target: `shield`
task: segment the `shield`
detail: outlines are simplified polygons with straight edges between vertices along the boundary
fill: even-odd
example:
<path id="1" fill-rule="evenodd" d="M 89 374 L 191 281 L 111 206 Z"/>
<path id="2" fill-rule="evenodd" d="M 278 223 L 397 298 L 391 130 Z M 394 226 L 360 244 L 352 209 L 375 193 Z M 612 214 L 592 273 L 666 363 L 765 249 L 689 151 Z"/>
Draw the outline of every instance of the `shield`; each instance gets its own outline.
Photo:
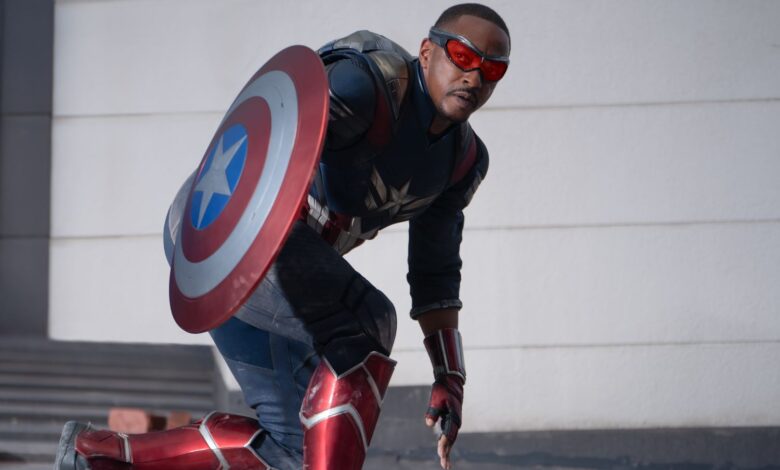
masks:
<path id="1" fill-rule="evenodd" d="M 169 289 L 170 304 L 175 321 L 187 332 L 198 333 L 214 328 L 230 318 L 256 287 L 277 255 L 288 234 L 306 194 L 324 143 L 328 112 L 328 83 L 321 60 L 315 52 L 303 46 L 292 46 L 275 55 L 250 79 L 228 110 L 206 151 L 191 183 L 174 244 Z"/>

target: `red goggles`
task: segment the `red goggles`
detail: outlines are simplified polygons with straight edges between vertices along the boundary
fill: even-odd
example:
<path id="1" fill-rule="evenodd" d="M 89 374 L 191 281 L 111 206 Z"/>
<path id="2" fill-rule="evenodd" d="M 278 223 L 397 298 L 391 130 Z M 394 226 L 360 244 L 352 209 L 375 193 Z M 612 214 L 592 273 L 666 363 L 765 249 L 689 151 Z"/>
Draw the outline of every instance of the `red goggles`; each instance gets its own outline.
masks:
<path id="1" fill-rule="evenodd" d="M 506 56 L 488 56 L 480 51 L 475 45 L 465 37 L 437 29 L 433 28 L 429 32 L 429 39 L 444 49 L 449 60 L 457 67 L 465 72 L 476 70 L 480 70 L 483 80 L 493 82 L 500 80 L 506 72 L 510 59 Z"/>

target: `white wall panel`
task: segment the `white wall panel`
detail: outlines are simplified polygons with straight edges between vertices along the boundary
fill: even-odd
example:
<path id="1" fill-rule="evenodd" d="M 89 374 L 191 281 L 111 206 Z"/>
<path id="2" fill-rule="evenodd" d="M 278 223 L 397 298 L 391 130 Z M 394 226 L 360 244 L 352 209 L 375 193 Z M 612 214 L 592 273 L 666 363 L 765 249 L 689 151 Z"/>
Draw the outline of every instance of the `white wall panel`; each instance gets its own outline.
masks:
<path id="1" fill-rule="evenodd" d="M 162 237 L 118 238 L 102 239 L 53 239 L 50 249 L 49 335 L 57 340 L 84 340 L 130 342 L 187 343 L 210 343 L 209 335 L 192 335 L 183 331 L 175 324 L 168 305 L 168 270 L 162 248 Z"/>
<path id="2" fill-rule="evenodd" d="M 535 111 L 483 111 L 472 118 L 474 129 L 487 144 L 490 154 L 490 170 L 467 212 L 469 223 L 475 226 L 503 226 L 574 225 L 716 220 L 780 219 L 780 141 L 777 137 L 780 118 L 780 102 L 768 103 L 714 104 L 688 106 L 599 108 Z"/>
<path id="3" fill-rule="evenodd" d="M 646 344 L 777 340 L 780 336 L 780 240 L 780 223 L 767 224 L 628 227 L 558 230 L 467 230 L 464 236 L 461 328 L 467 345 L 475 347 L 530 345 Z M 405 233 L 386 233 L 349 254 L 351 263 L 396 303 L 399 316 L 399 332 L 396 348 L 419 348 L 420 334 L 416 323 L 407 320 L 409 302 L 406 282 Z"/>
<path id="4" fill-rule="evenodd" d="M 52 154 L 52 236 L 146 235 L 161 233 L 167 209 L 181 184 L 198 165 L 222 116 L 215 114 L 196 114 L 192 115 L 169 115 L 98 118 L 57 118 L 53 126 Z"/>
<path id="5" fill-rule="evenodd" d="M 495 4 L 499 12 L 507 11 L 506 20 L 514 36 L 511 71 L 496 93 L 492 106 L 548 106 L 589 105 L 603 103 L 630 103 L 756 99 L 780 96 L 780 57 L 777 47 L 780 42 L 780 3 L 772 0 L 696 0 L 682 2 L 675 0 L 626 1 L 616 0 L 538 0 L 519 2 L 507 0 Z"/>
<path id="6" fill-rule="evenodd" d="M 198 0 L 62 1 L 56 3 L 54 111 L 56 115 L 110 114 L 224 110 L 251 73 L 275 52 L 295 42 L 313 47 L 358 29 L 371 29 L 389 36 L 415 54 L 420 41 L 441 11 L 452 2 L 374 2 L 369 6 L 356 0 L 334 2 L 303 1 L 294 3 L 245 0 L 218 1 Z M 658 0 L 650 2 L 550 0 L 489 2 L 504 16 L 513 34 L 512 68 L 489 106 L 526 106 L 780 98 L 780 27 L 780 3 L 771 0 L 729 1 L 696 0 L 692 1 Z"/>
<path id="7" fill-rule="evenodd" d="M 780 343 L 732 344 L 701 346 L 670 345 L 665 346 L 492 349 L 466 349 L 466 360 L 468 379 L 465 390 L 463 432 L 526 430 L 642 428 L 685 426 L 777 426 L 780 422 L 780 407 L 773 406 L 780 401 L 780 371 L 775 360 L 780 354 Z M 399 363 L 390 385 L 422 385 L 431 383 L 430 367 L 423 351 L 410 351 L 393 354 Z"/>
<path id="8" fill-rule="evenodd" d="M 275 53 L 292 44 L 302 44 L 316 48 L 328 41 L 360 29 L 372 29 L 395 38 L 406 47 L 415 49 L 444 4 L 412 3 L 376 2 L 368 9 L 363 1 L 351 0 L 337 3 L 308 1 L 294 3 L 247 0 L 136 0 L 132 1 L 59 1 L 56 6 L 54 115 L 81 115 L 225 110 L 252 73 Z"/>
<path id="9" fill-rule="evenodd" d="M 780 218 L 780 140 L 773 137 L 780 118 L 780 103 L 747 103 L 672 107 L 594 108 L 563 111 L 484 111 L 475 117 L 474 125 L 489 147 L 491 159 L 489 174 L 467 212 L 470 227 L 564 226 Z M 159 233 L 166 209 L 181 182 L 196 167 L 221 116 L 215 113 L 97 118 L 56 118 L 53 139 L 52 233 L 56 236 L 136 235 Z"/>
<path id="10" fill-rule="evenodd" d="M 780 147 L 777 131 L 780 113 L 780 2 L 769 0 L 651 0 L 504 0 L 488 2 L 505 17 L 513 33 L 512 67 L 486 109 L 471 120 L 491 152 L 491 171 L 467 213 L 462 296 L 466 307 L 461 318 L 469 370 L 464 431 L 676 426 L 780 425 L 780 370 L 775 362 L 780 352 Z M 195 168 L 224 110 L 255 69 L 281 48 L 296 42 L 314 47 L 362 27 L 386 34 L 415 53 L 422 35 L 449 1 L 414 2 L 203 0 L 57 0 L 55 6 L 55 54 L 50 291 L 50 334 L 57 339 L 210 344 L 209 337 L 181 332 L 170 315 L 167 297 L 168 273 L 159 236 L 166 208 L 182 180 Z M 394 385 L 427 385 L 431 379 L 418 325 L 408 319 L 405 227 L 401 225 L 355 251 L 348 259 L 395 302 L 399 317 Z"/>

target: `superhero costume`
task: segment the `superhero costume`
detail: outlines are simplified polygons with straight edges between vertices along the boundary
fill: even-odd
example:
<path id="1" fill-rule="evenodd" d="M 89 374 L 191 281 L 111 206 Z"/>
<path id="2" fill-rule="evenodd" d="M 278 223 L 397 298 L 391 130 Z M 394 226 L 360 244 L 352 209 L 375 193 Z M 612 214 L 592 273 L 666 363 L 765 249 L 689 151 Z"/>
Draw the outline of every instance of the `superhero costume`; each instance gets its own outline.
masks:
<path id="1" fill-rule="evenodd" d="M 427 133 L 436 111 L 430 98 L 418 62 L 400 47 L 382 36 L 363 31 L 325 45 L 319 52 L 326 67 L 330 89 L 330 117 L 326 146 L 300 218 L 268 274 L 232 319 L 210 333 L 242 389 L 247 404 L 256 410 L 260 427 L 226 415 L 223 431 L 239 433 L 240 457 L 203 432 L 177 433 L 177 452 L 166 453 L 131 445 L 139 437 L 126 437 L 105 431 L 84 431 L 71 426 L 71 436 L 63 435 L 60 468 L 126 468 L 131 461 L 141 468 L 175 468 L 186 453 L 190 458 L 181 468 L 214 468 L 214 457 L 222 468 L 331 468 L 360 469 L 395 362 L 388 358 L 395 336 L 395 310 L 387 298 L 359 274 L 341 256 L 390 224 L 409 220 L 409 275 L 413 318 L 436 308 L 460 308 L 459 291 L 461 261 L 458 253 L 464 221 L 462 212 L 487 172 L 487 150 L 466 122 L 452 127 L 437 137 Z M 455 400 L 461 400 L 465 378 L 459 336 L 450 335 L 425 339 L 440 390 L 461 389 Z M 438 393 L 435 385 L 433 398 L 439 401 L 448 394 Z M 159 435 L 157 441 L 166 443 L 172 434 Z M 96 444 L 110 442 L 111 452 Z M 249 450 L 257 457 L 246 461 Z M 80 458 L 68 451 L 74 446 Z"/>

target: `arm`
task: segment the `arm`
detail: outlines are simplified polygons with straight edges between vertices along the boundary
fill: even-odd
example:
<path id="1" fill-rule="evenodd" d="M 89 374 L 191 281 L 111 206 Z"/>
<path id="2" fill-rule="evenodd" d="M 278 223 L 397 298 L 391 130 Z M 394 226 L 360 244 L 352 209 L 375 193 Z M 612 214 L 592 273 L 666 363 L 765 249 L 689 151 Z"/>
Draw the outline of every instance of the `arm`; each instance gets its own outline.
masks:
<path id="1" fill-rule="evenodd" d="M 459 309 L 449 308 L 451 309 L 437 309 L 426 312 L 417 318 L 425 338 L 434 338 L 438 331 L 448 329 L 457 331 Z M 447 403 L 448 399 L 457 399 L 457 390 L 448 390 L 446 380 L 441 381 L 437 380 L 433 385 L 429 408 L 435 408 L 433 416 L 430 409 L 426 411 L 425 422 L 428 427 L 434 427 L 440 415 L 444 412 L 443 408 L 457 407 L 457 414 L 461 413 L 463 383 L 457 383 L 453 384 L 455 388 L 460 388 L 460 401 L 448 406 L 436 405 L 436 401 Z M 442 424 L 443 433 L 437 444 L 437 452 L 440 458 L 440 463 L 443 468 L 450 468 L 449 454 L 455 437 L 447 437 L 446 425 Z M 436 368 L 434 356 L 430 357 Z M 453 434 L 451 428 L 449 434 Z M 455 435 L 458 429 L 454 429 Z"/>
<path id="2" fill-rule="evenodd" d="M 412 299 L 411 317 L 416 320 L 424 313 L 434 310 L 458 310 L 463 306 L 459 297 L 462 261 L 460 257 L 460 246 L 464 224 L 463 210 L 469 203 L 479 185 L 486 175 L 488 166 L 488 156 L 486 150 L 478 139 L 478 155 L 472 167 L 462 179 L 447 189 L 421 214 L 409 221 L 408 271 L 407 278 Z"/>
<path id="3" fill-rule="evenodd" d="M 426 337 L 441 329 L 450 328 L 458 329 L 458 309 L 451 308 L 449 309 L 437 309 L 429 311 L 421 315 L 418 319 L 422 332 Z"/>
<path id="4" fill-rule="evenodd" d="M 437 450 L 442 468 L 447 469 L 452 468 L 449 455 L 461 425 L 463 394 L 466 375 L 461 336 L 457 328 L 458 318 L 458 309 L 437 309 L 425 313 L 417 318 L 425 336 L 424 344 L 433 366 L 435 380 L 433 384 L 428 408 L 425 415 L 425 422 L 428 427 L 433 427 L 439 419 L 442 432 L 437 444 Z"/>
<path id="5" fill-rule="evenodd" d="M 449 469 L 451 465 L 449 455 L 461 425 L 461 411 L 466 374 L 460 333 L 458 329 L 458 316 L 461 303 L 459 296 L 461 261 L 459 251 L 463 227 L 463 211 L 487 171 L 487 153 L 480 144 L 481 156 L 466 176 L 440 196 L 428 210 L 410 222 L 409 261 L 408 279 L 412 296 L 412 317 L 418 321 L 425 337 L 424 343 L 433 367 L 435 380 L 433 384 L 429 406 L 425 416 L 427 426 L 432 427 L 439 420 L 442 432 L 438 442 L 438 453 L 442 468 Z"/>

